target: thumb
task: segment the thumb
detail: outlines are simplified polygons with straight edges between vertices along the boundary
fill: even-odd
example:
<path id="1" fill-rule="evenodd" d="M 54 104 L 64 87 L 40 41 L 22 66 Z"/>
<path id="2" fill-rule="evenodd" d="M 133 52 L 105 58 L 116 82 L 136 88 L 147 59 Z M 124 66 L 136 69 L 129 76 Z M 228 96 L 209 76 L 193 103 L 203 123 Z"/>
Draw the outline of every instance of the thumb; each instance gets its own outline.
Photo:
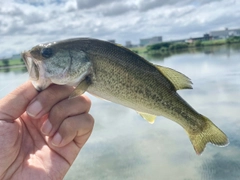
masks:
<path id="1" fill-rule="evenodd" d="M 27 107 L 30 102 L 38 93 L 36 89 L 33 86 L 30 81 L 27 81 L 27 82 L 23 84 L 2 99 L 0 101 L 0 120 L 14 120 L 20 116 L 25 112 Z"/>

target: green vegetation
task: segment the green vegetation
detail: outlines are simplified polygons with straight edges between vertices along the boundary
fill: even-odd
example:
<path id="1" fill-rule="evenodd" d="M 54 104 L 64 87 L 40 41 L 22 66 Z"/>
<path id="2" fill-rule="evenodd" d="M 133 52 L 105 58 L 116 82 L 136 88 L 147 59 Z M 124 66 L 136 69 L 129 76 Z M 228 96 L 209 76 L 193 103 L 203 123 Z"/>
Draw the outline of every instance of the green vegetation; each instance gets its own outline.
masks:
<path id="1" fill-rule="evenodd" d="M 205 41 L 201 41 L 200 47 L 201 46 L 211 46 L 222 45 L 227 43 L 227 40 L 225 39 L 218 39 L 220 40 L 215 40 Z"/>
<path id="2" fill-rule="evenodd" d="M 1 60 L 0 61 L 0 67 L 17 66 L 22 65 L 24 65 L 24 63 L 22 59 L 3 59 Z"/>
<path id="3" fill-rule="evenodd" d="M 142 54 L 146 53 L 146 48 L 144 47 L 133 47 L 135 48 L 131 48 L 129 49 L 138 54 Z"/>
<path id="4" fill-rule="evenodd" d="M 149 54 L 158 54 L 166 56 L 166 55 L 171 54 L 182 51 L 183 50 L 190 50 L 196 48 L 211 46 L 223 45 L 225 44 L 240 43 L 240 37 L 239 37 L 234 36 L 227 39 L 206 40 L 197 40 L 190 43 L 191 42 L 164 42 L 147 46 L 145 47 L 131 48 L 132 51 L 139 54 L 144 54 L 142 53 Z"/>
<path id="5" fill-rule="evenodd" d="M 240 43 L 240 37 L 238 36 L 234 36 L 229 38 L 225 41 L 229 44 L 234 43 Z"/>

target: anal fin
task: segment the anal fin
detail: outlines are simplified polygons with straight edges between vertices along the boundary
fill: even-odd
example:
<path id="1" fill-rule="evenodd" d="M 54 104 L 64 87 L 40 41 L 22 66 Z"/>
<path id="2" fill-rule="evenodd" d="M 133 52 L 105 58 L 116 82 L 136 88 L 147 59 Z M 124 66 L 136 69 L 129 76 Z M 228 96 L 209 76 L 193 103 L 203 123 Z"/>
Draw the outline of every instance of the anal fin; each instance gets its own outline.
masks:
<path id="1" fill-rule="evenodd" d="M 143 118 L 144 119 L 150 123 L 151 124 L 153 124 L 155 122 L 156 116 L 155 115 L 147 114 L 149 113 L 138 112 Z"/>

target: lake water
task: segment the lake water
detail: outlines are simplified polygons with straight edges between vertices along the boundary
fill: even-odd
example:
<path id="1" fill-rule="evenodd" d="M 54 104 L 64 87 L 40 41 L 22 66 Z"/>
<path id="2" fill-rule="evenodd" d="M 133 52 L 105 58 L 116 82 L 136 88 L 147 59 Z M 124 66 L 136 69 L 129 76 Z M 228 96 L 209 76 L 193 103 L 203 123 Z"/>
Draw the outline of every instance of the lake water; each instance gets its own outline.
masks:
<path id="1" fill-rule="evenodd" d="M 141 179 L 160 180 L 158 179 L 179 180 L 188 180 L 192 179 L 197 180 L 203 179 L 210 180 L 235 180 L 240 178 L 240 71 L 240 45 L 232 45 L 231 47 L 223 46 L 199 50 L 194 50 L 162 58 L 157 56 L 146 58 L 157 64 L 170 67 L 179 71 L 190 77 L 193 83 L 193 90 L 182 90 L 178 92 L 186 101 L 200 113 L 208 117 L 221 129 L 229 136 L 230 144 L 226 147 L 219 147 L 209 144 L 201 156 L 196 155 L 186 133 L 181 126 L 168 119 L 159 116 L 153 126 L 144 120 L 134 111 L 125 107 L 98 99 L 89 95 L 92 100 L 92 107 L 90 112 L 95 119 L 95 125 L 94 130 L 89 140 L 82 150 L 65 178 L 67 180 L 83 179 L 100 180 L 120 180 L 125 179 L 130 180 Z M 21 69 L 16 71 L 11 70 L 7 72 L 0 71 L 0 98 L 28 79 L 28 74 Z"/>

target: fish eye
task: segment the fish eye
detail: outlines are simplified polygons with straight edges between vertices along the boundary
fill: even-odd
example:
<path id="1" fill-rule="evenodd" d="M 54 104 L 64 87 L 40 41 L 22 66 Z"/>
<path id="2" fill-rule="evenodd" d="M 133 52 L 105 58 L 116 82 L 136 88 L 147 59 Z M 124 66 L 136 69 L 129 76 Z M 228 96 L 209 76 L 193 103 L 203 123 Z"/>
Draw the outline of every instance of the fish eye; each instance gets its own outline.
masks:
<path id="1" fill-rule="evenodd" d="M 48 58 L 52 56 L 53 53 L 52 48 L 45 48 L 41 49 L 41 54 L 44 58 Z"/>

